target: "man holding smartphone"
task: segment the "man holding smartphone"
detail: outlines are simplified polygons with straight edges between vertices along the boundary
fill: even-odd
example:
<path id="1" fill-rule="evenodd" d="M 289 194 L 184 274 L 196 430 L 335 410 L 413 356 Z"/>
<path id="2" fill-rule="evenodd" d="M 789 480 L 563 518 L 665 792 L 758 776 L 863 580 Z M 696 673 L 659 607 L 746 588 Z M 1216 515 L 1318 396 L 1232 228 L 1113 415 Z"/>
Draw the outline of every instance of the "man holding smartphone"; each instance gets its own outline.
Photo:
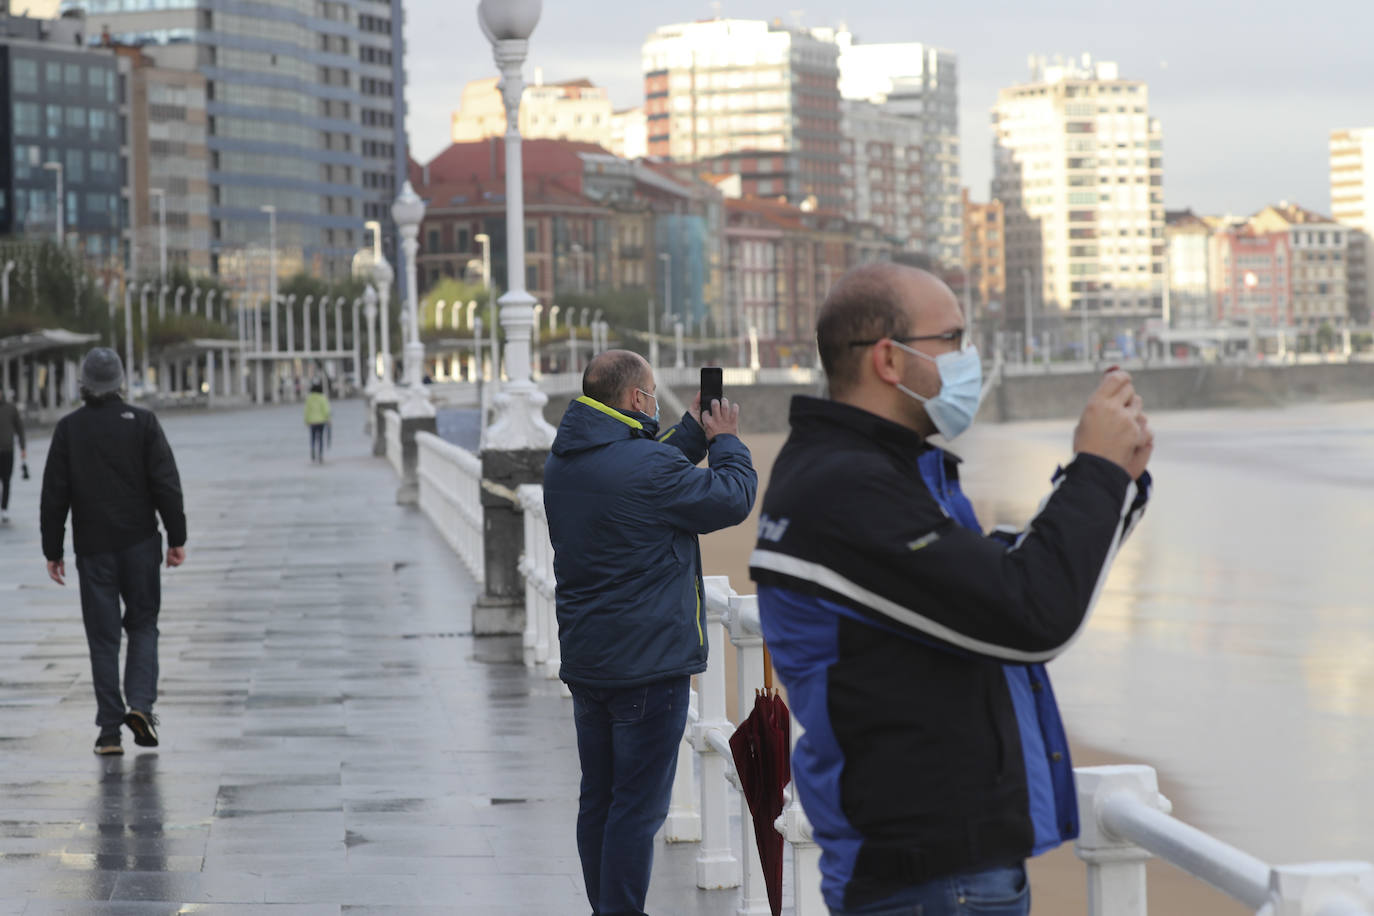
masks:
<path id="1" fill-rule="evenodd" d="M 685 732 L 690 677 L 707 669 L 707 648 L 699 535 L 741 523 L 750 512 L 758 483 L 749 452 L 738 436 L 739 409 L 722 396 L 705 402 L 700 391 L 678 424 L 660 433 L 657 390 L 652 367 L 636 353 L 615 349 L 596 356 L 584 371 L 582 392 L 563 417 L 545 469 L 544 496 L 554 554 L 562 677 L 572 691 L 582 776 L 576 837 L 589 901 L 597 916 L 642 916 L 651 873 L 654 835 L 666 819 L 679 746 Z"/>

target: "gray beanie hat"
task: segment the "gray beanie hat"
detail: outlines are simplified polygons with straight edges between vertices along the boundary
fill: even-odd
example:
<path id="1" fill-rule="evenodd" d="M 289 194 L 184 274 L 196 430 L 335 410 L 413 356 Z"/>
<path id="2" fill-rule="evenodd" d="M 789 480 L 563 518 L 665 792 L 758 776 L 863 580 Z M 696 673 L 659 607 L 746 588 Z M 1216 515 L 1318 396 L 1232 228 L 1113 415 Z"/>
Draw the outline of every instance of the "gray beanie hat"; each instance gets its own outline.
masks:
<path id="1" fill-rule="evenodd" d="M 103 395 L 116 392 L 123 386 L 124 374 L 120 357 L 111 348 L 97 347 L 88 352 L 81 365 L 79 383 L 81 388 L 93 395 Z"/>

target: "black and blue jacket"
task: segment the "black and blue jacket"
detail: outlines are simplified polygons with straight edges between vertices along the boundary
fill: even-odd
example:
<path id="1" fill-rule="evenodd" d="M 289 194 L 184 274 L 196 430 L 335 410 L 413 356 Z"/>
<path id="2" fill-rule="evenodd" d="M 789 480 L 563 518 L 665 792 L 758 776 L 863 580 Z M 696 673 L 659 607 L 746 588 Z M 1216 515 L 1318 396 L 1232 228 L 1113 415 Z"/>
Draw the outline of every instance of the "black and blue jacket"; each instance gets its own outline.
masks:
<path id="1" fill-rule="evenodd" d="M 822 853 L 823 891 L 829 907 L 850 908 L 939 877 L 1017 863 L 1077 835 L 1078 818 L 1067 742 L 1044 664 L 1070 645 L 1085 621 L 1123 537 L 1143 510 L 1148 486 L 1106 459 L 1082 454 L 1055 476 L 1054 489 L 1024 532 L 985 536 L 958 482 L 958 460 L 908 429 L 839 402 L 797 397 L 791 407 L 791 434 L 776 460 L 765 499 L 750 575 L 757 581 L 763 632 L 796 719 L 806 729 L 793 755 L 793 777 Z"/>
<path id="2" fill-rule="evenodd" d="M 659 436 L 657 422 L 639 413 L 623 413 L 583 395 L 571 403 L 560 424 L 544 473 L 544 498 L 554 556 L 562 679 L 572 684 L 602 687 L 628 687 L 705 671 L 707 660 L 699 535 L 741 523 L 751 510 L 758 483 L 749 451 L 735 435 L 718 435 L 708 444 L 704 432 L 690 414 Z M 695 467 L 709 453 L 709 467 Z"/>

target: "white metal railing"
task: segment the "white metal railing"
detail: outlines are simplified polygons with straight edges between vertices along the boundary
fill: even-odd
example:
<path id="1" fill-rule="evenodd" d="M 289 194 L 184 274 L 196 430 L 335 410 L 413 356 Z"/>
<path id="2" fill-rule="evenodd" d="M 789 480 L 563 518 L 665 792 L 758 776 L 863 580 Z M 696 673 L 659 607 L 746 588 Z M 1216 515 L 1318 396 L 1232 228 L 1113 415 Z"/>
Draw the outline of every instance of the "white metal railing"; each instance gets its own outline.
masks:
<path id="1" fill-rule="evenodd" d="M 1158 791 L 1156 772 L 1151 767 L 1129 765 L 1077 769 L 1075 773 L 1082 830 L 1075 852 L 1087 863 L 1089 916 L 1147 916 L 1145 862 L 1153 854 L 1214 887 L 1263 916 L 1374 916 L 1374 865 L 1361 862 L 1336 862 L 1274 867 L 1170 816 L 1171 804 Z"/>
<path id="2" fill-rule="evenodd" d="M 525 664 L 549 679 L 557 679 L 561 663 L 556 614 L 553 554 L 543 500 L 543 486 L 526 484 L 517 487 L 517 496 L 523 512 L 524 524 L 524 550 L 518 567 L 526 583 L 526 623 L 523 638 Z"/>
<path id="3" fill-rule="evenodd" d="M 388 410 L 383 412 L 384 430 L 385 456 L 398 475 L 404 475 L 403 462 L 403 447 L 401 433 L 401 419 L 399 413 L 394 410 Z"/>
<path id="4" fill-rule="evenodd" d="M 1170 816 L 1171 805 L 1158 791 L 1155 770 L 1146 766 L 1113 766 L 1075 769 L 1082 832 L 1075 850 L 1087 866 L 1089 916 L 1148 916 L 1145 863 L 1153 854 L 1227 894 L 1262 916 L 1374 916 L 1374 864 L 1345 861 L 1274 867 Z M 747 717 L 764 676 L 764 651 L 756 596 L 735 593 L 727 577 L 713 576 L 704 579 L 709 666 L 698 678 L 679 757 L 665 833 L 668 842 L 699 842 L 696 864 L 697 886 L 706 889 L 740 887 L 738 914 L 765 914 L 769 909 L 749 811 L 742 792 L 738 792 L 738 833 L 731 835 L 730 786 L 741 789 L 728 741 L 737 726 L 727 718 L 724 643 L 728 636 L 736 651 L 737 715 Z M 524 518 L 524 549 L 519 565 L 526 587 L 525 664 L 540 676 L 556 680 L 560 666 L 553 557 L 541 486 L 523 484 L 516 493 Z M 480 552 L 480 465 L 475 456 L 423 432 L 416 437 L 420 450 L 421 505 L 462 556 L 462 549 L 447 532 L 467 527 Z M 793 901 L 795 916 L 824 916 L 828 912 L 820 892 L 820 851 L 793 787 L 788 785 L 783 812 L 774 825 L 791 848 Z M 793 719 L 790 738 L 794 747 L 803 730 Z M 388 435 L 394 426 L 399 431 L 399 416 L 388 413 Z"/>
<path id="5" fill-rule="evenodd" d="M 419 507 L 440 532 L 479 584 L 484 583 L 484 528 L 481 492 L 482 469 L 480 459 L 465 449 L 447 442 L 434 434 L 422 431 L 416 434 Z"/>

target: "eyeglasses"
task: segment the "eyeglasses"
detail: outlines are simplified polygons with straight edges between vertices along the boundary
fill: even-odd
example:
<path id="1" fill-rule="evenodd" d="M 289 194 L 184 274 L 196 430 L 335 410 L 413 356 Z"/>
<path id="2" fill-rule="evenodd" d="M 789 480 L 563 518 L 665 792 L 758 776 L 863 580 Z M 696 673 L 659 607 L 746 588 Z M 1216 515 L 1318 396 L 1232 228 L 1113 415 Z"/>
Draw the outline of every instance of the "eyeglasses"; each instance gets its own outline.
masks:
<path id="1" fill-rule="evenodd" d="M 655 395 L 649 393 L 641 388 L 636 388 L 636 390 L 648 397 L 652 399 L 657 403 L 657 399 Z"/>
<path id="2" fill-rule="evenodd" d="M 896 337 L 892 336 L 869 340 L 850 341 L 847 346 L 873 346 L 884 340 L 892 340 L 898 343 L 906 343 L 922 341 L 942 341 L 956 344 L 956 348 L 962 348 L 965 334 L 965 330 L 961 329 L 949 331 L 938 334 Z"/>

